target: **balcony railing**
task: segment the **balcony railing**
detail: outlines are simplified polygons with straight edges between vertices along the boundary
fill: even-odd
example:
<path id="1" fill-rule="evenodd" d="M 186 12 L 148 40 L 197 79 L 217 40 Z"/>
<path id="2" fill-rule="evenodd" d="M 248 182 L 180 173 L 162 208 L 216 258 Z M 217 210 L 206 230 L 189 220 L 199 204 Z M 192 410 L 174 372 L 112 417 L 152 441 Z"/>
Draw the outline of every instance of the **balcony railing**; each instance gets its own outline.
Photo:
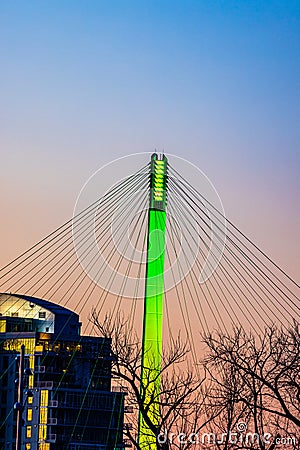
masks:
<path id="1" fill-rule="evenodd" d="M 50 425 L 57 425 L 57 418 L 48 418 L 47 424 Z"/>
<path id="2" fill-rule="evenodd" d="M 53 381 L 38 381 L 37 383 L 37 387 L 40 388 L 54 389 L 53 388 Z"/>
<path id="3" fill-rule="evenodd" d="M 51 443 L 55 443 L 56 441 L 56 439 L 57 435 L 55 434 L 49 434 L 47 439 L 46 441 Z"/>
<path id="4" fill-rule="evenodd" d="M 35 373 L 45 373 L 46 369 L 45 366 L 36 366 L 34 370 Z"/>
<path id="5" fill-rule="evenodd" d="M 57 408 L 58 406 L 58 401 L 56 400 L 50 400 L 49 405 L 49 407 Z"/>

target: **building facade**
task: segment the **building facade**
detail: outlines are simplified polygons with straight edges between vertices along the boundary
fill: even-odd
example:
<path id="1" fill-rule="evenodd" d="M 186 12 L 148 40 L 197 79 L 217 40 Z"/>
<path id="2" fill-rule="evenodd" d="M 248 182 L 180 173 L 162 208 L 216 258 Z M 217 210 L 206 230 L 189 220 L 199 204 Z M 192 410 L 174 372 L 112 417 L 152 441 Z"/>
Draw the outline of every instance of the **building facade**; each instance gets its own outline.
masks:
<path id="1" fill-rule="evenodd" d="M 123 448 L 124 408 L 124 393 L 113 390 L 111 384 L 111 349 L 109 340 L 101 337 L 81 336 L 80 331 L 81 324 L 78 315 L 68 309 L 42 299 L 16 294 L 0 294 L 0 450 L 14 450 L 16 443 L 16 413 L 13 406 L 17 401 L 17 381 L 20 350 L 22 343 L 25 347 L 24 401 L 23 405 L 22 450 L 110 450 Z"/>

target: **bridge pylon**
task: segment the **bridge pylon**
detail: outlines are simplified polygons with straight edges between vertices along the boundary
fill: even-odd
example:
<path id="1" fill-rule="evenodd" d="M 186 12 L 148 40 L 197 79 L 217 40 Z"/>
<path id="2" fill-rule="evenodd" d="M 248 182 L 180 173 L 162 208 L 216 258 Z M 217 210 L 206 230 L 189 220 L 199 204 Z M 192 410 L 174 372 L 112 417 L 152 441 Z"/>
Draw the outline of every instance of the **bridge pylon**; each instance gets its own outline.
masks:
<path id="1" fill-rule="evenodd" d="M 165 155 L 159 156 L 155 153 L 151 156 L 150 175 L 150 191 L 148 217 L 147 246 L 147 258 L 145 288 L 143 326 L 142 355 L 141 384 L 141 400 L 139 418 L 138 443 L 142 449 L 157 449 L 157 436 L 160 419 L 160 388 L 161 382 L 160 378 L 162 355 L 162 339 L 164 292 L 164 270 L 166 231 L 167 182 L 168 178 L 168 162 Z"/>

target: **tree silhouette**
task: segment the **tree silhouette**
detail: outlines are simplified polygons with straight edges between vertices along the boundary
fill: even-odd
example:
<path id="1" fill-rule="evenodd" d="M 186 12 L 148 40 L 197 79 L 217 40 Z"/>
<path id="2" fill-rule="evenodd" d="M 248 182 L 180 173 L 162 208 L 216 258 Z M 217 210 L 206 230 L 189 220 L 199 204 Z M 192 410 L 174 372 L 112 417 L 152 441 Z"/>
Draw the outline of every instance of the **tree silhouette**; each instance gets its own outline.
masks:
<path id="1" fill-rule="evenodd" d="M 300 409 L 300 342 L 299 325 L 295 323 L 289 330 L 279 329 L 274 326 L 266 328 L 262 336 L 247 335 L 241 328 L 235 328 L 231 336 L 220 333 L 210 334 L 204 338 L 209 350 L 204 360 L 204 365 L 212 383 L 209 394 L 207 398 L 208 410 L 215 418 L 209 422 L 210 428 L 219 427 L 225 430 L 235 430 L 240 438 L 238 427 L 239 423 L 244 423 L 248 431 L 254 433 L 261 438 L 265 433 L 273 435 L 265 443 L 262 439 L 246 448 L 258 448 L 262 450 L 276 448 L 276 439 L 282 436 L 290 439 L 285 448 L 299 449 Z M 232 444 L 227 440 L 222 448 L 236 448 L 236 444 Z"/>
<path id="2" fill-rule="evenodd" d="M 204 417 L 205 405 L 205 397 L 204 390 L 205 374 L 199 375 L 188 361 L 190 351 L 187 343 L 182 341 L 179 334 L 163 352 L 161 369 L 159 373 L 161 380 L 161 387 L 160 392 L 155 392 L 153 375 L 150 368 L 145 379 L 145 385 L 141 387 L 141 363 L 142 347 L 140 341 L 127 322 L 121 314 L 115 317 L 111 314 L 107 314 L 101 321 L 97 312 L 93 310 L 91 320 L 100 334 L 111 340 L 112 358 L 112 375 L 119 380 L 119 384 L 127 389 L 126 408 L 132 411 L 133 423 L 125 428 L 125 435 L 137 450 L 142 450 L 137 441 L 139 411 L 152 432 L 157 436 L 157 449 L 163 450 L 171 448 L 188 449 L 194 445 L 191 439 L 185 439 L 187 442 L 180 442 L 177 438 L 180 433 L 187 436 L 198 433 L 205 425 L 204 419 L 199 426 L 200 418 Z M 160 415 L 158 426 L 151 418 L 149 405 L 144 405 L 143 390 L 153 387 L 151 401 L 159 404 Z"/>

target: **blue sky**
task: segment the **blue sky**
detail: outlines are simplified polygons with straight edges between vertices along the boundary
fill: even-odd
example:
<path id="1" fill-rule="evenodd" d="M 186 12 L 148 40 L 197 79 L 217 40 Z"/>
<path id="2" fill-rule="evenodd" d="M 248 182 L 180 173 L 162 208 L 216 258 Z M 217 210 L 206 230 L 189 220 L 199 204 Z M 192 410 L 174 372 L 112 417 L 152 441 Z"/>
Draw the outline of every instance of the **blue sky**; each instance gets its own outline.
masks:
<path id="1" fill-rule="evenodd" d="M 300 1 L 91 1 L 19 1 L 2 0 L 0 4 L 1 85 L 0 126 L 1 130 L 2 184 L 1 204 L 8 218 L 3 226 L 5 259 L 12 257 L 70 217 L 80 188 L 95 170 L 112 159 L 134 152 L 151 151 L 155 148 L 189 159 L 207 174 L 219 192 L 228 215 L 297 278 L 298 275 L 300 214 L 299 209 L 299 131 Z"/>

